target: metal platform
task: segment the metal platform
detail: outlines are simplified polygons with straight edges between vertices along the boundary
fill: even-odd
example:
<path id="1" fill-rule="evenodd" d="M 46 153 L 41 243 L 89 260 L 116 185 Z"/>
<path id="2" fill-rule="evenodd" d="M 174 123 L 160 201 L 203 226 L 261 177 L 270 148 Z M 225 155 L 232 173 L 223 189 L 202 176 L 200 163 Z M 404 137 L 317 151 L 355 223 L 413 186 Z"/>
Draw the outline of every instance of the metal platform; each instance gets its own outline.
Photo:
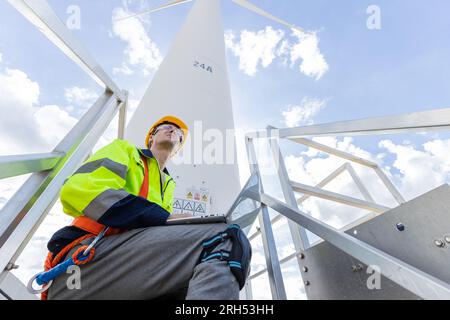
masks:
<path id="1" fill-rule="evenodd" d="M 349 229 L 346 233 L 443 281 L 450 283 L 450 263 L 450 186 L 446 184 L 399 206 L 354 228 Z M 419 297 L 381 275 L 380 287 L 369 289 L 366 282 L 372 283 L 369 278 L 374 274 L 374 270 L 366 270 L 368 266 L 327 242 L 323 242 L 310 248 L 302 261 L 302 278 L 309 283 L 305 288 L 310 299 L 419 299 Z"/>

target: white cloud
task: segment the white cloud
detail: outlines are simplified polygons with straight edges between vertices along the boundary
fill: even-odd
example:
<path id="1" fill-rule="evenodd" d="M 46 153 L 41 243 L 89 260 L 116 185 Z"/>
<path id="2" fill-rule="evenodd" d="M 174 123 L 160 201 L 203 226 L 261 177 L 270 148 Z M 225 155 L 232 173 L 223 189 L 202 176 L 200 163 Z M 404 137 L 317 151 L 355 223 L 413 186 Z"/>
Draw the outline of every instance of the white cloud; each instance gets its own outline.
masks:
<path id="1" fill-rule="evenodd" d="M 318 44 L 319 44 L 319 39 L 315 33 L 303 33 L 299 31 L 294 29 L 292 35 L 293 36 L 298 38 L 298 42 L 290 47 L 290 54 L 291 66 L 293 66 L 298 60 L 302 60 L 299 66 L 300 71 L 304 74 L 311 77 L 315 78 L 317 80 L 319 79 L 328 71 L 329 67 L 323 55 L 320 51 Z"/>
<path id="2" fill-rule="evenodd" d="M 6 71 L 0 74 L 0 93 L 2 96 L 2 98 L 9 98 L 5 95 L 11 94 L 10 100 L 21 105 L 31 105 L 37 102 L 40 93 L 39 86 L 36 82 L 31 81 L 28 77 L 27 74 L 20 70 L 7 68 Z M 24 90 L 20 90 L 20 94 L 13 94 L 21 88 Z"/>
<path id="3" fill-rule="evenodd" d="M 284 32 L 281 30 L 275 30 L 268 25 L 265 29 L 254 32 L 246 30 L 241 31 L 239 42 L 235 42 L 235 34 L 231 31 L 227 31 L 225 34 L 225 39 L 226 45 L 236 57 L 239 57 L 239 69 L 248 75 L 253 76 L 257 71 L 258 66 L 260 65 L 264 68 L 268 67 L 276 57 L 276 50 L 277 46 L 284 37 Z"/>
<path id="4" fill-rule="evenodd" d="M 47 146 L 55 146 L 69 131 L 77 122 L 78 120 L 70 115 L 59 107 L 55 105 L 47 105 L 37 109 L 35 114 L 36 122 L 39 127 L 41 132 L 43 132 L 43 136 Z"/>
<path id="5" fill-rule="evenodd" d="M 288 66 L 288 60 L 291 68 L 299 61 L 299 70 L 304 74 L 317 80 L 319 79 L 328 71 L 329 67 L 324 56 L 320 51 L 319 46 L 319 39 L 316 33 L 303 33 L 297 30 L 293 30 L 289 38 L 285 36 L 285 32 L 281 29 L 275 30 L 270 26 L 266 26 L 263 30 L 255 31 L 242 30 L 238 41 L 234 32 L 230 30 L 225 32 L 225 42 L 226 46 L 235 56 L 239 58 L 239 69 L 250 76 L 254 76 L 258 70 L 259 66 L 266 68 L 278 58 L 283 66 Z"/>
<path id="6" fill-rule="evenodd" d="M 312 124 L 313 122 L 312 118 L 322 109 L 326 106 L 327 100 L 321 100 L 313 98 L 306 97 L 301 100 L 300 105 L 292 105 L 288 106 L 287 110 L 281 112 L 284 118 L 285 125 L 288 127 L 294 127 L 305 124 Z"/>
<path id="7" fill-rule="evenodd" d="M 113 70 L 113 74 L 131 75 L 134 74 L 134 70 L 131 69 L 127 64 L 123 62 L 121 66 L 119 67 L 114 67 Z"/>
<path id="8" fill-rule="evenodd" d="M 0 154 L 6 155 L 10 155 L 23 152 L 27 150 L 34 152 L 42 151 L 43 145 L 43 137 L 36 124 L 34 115 L 35 105 L 38 101 L 40 91 L 37 83 L 30 80 L 26 74 L 20 70 L 10 69 L 4 71 L 0 71 L 0 135 L 2 138 L 0 141 Z"/>
<path id="9" fill-rule="evenodd" d="M 0 155 L 5 155 L 26 154 L 38 152 L 50 152 L 67 132 L 73 127 L 77 120 L 69 115 L 66 111 L 55 105 L 39 106 L 39 101 L 40 89 L 39 84 L 31 80 L 25 72 L 15 69 L 0 70 Z M 23 176 L 0 181 L 0 194 L 1 192 L 0 204 L 3 205 L 12 195 L 24 180 Z"/>
<path id="10" fill-rule="evenodd" d="M 140 18 L 136 17 L 118 21 L 116 20 L 131 15 L 131 13 L 127 8 L 117 7 L 113 10 L 112 19 L 113 34 L 128 44 L 124 51 L 126 59 L 120 67 L 114 68 L 113 72 L 129 75 L 134 73 L 139 68 L 146 75 L 156 70 L 157 70 L 162 60 L 162 57 L 159 49 L 155 42 L 150 38 Z"/>
<path id="11" fill-rule="evenodd" d="M 438 140 L 436 139 L 423 144 L 421 149 L 417 148 L 410 144 L 396 144 L 389 140 L 384 140 L 379 143 L 379 148 L 384 148 L 396 157 L 393 163 L 393 167 L 399 170 L 400 174 L 396 176 L 400 186 L 403 195 L 408 199 L 415 197 L 441 185 L 450 181 L 450 159 L 448 156 L 448 150 L 450 150 L 450 140 Z"/>
<path id="12" fill-rule="evenodd" d="M 77 105 L 81 105 L 92 104 L 99 96 L 99 94 L 98 94 L 92 90 L 87 88 L 82 88 L 75 86 L 68 88 L 65 89 L 65 93 L 64 94 L 67 102 L 73 104 Z"/>
<path id="13" fill-rule="evenodd" d="M 40 89 L 38 83 L 29 79 L 27 74 L 20 70 L 12 69 L 7 69 L 4 71 L 0 71 L 0 134 L 3 138 L 0 141 L 0 154 L 7 155 L 38 152 L 49 152 L 72 127 L 75 123 L 76 119 L 70 116 L 66 111 L 56 105 L 39 107 L 39 101 Z"/>

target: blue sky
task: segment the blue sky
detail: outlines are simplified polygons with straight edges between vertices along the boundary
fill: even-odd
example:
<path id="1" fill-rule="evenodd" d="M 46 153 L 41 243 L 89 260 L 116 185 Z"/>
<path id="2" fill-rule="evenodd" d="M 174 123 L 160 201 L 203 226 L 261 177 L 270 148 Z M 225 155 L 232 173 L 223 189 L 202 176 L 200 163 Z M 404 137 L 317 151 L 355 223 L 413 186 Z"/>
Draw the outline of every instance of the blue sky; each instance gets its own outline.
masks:
<path id="1" fill-rule="evenodd" d="M 234 102 L 242 107 L 235 106 L 236 122 L 253 122 L 253 109 L 258 108 L 261 112 L 262 120 L 269 119 L 279 120 L 280 111 L 285 105 L 298 103 L 303 96 L 331 98 L 325 110 L 317 115 L 315 121 L 320 122 L 415 111 L 446 106 L 450 98 L 450 91 L 446 90 L 450 77 L 450 65 L 447 58 L 450 52 L 450 44 L 446 39 L 450 32 L 450 25 L 447 14 L 450 4 L 445 0 L 423 1 L 408 1 L 407 5 L 402 1 L 375 1 L 381 9 L 382 30 L 367 30 L 366 25 L 366 8 L 375 2 L 358 0 L 342 3 L 329 1 L 277 1 L 275 6 L 272 1 L 260 1 L 254 2 L 275 15 L 309 30 L 319 30 L 320 50 L 331 68 L 318 82 L 292 69 L 280 66 L 279 61 L 275 61 L 266 69 L 259 70 L 255 76 L 249 77 L 238 70 L 236 58 L 229 54 L 229 68 Z M 73 85 L 86 85 L 96 88 L 95 84 L 43 37 L 32 25 L 27 22 L 5 1 L 0 6 L 3 27 L 0 31 L 0 49 L 6 64 L 24 71 L 41 86 L 41 103 L 62 103 L 61 89 Z M 113 8 L 120 5 L 120 1 L 59 1 L 49 1 L 62 19 L 68 16 L 65 11 L 70 4 L 80 5 L 82 17 L 81 29 L 74 32 L 109 73 L 123 58 L 124 43 L 116 38 L 109 37 L 108 32 L 111 28 L 111 13 Z M 187 3 L 152 15 L 148 33 L 164 55 L 192 4 Z M 228 1 L 222 1 L 224 28 L 236 31 L 244 29 L 256 31 L 270 25 L 277 29 L 287 30 Z M 119 85 L 133 88 L 138 94 L 145 90 L 151 79 L 150 75 L 146 77 L 115 77 Z M 155 7 L 165 1 L 148 1 L 148 7 Z"/>
<path id="2" fill-rule="evenodd" d="M 258 108 L 263 118 L 278 120 L 279 112 L 285 105 L 298 103 L 303 96 L 308 96 L 331 99 L 324 111 L 317 115 L 316 122 L 331 121 L 421 110 L 446 106 L 450 98 L 450 91 L 446 90 L 450 77 L 450 64 L 446 59 L 450 52 L 450 43 L 445 39 L 450 33 L 450 25 L 447 14 L 450 4 L 444 0 L 424 1 L 408 1 L 408 6 L 402 1 L 376 1 L 377 5 L 381 8 L 382 30 L 368 30 L 366 26 L 366 8 L 374 2 L 361 0 L 342 3 L 329 1 L 277 1 L 275 6 L 270 0 L 254 2 L 275 15 L 309 30 L 319 30 L 320 50 L 331 68 L 318 82 L 294 70 L 281 66 L 277 60 L 266 69 L 259 70 L 255 76 L 248 77 L 237 69 L 237 60 L 229 54 L 229 67 L 233 97 L 236 105 L 235 110 L 237 122 L 252 122 L 254 108 Z M 27 22 L 5 1 L 0 6 L 3 27 L 0 31 L 0 49 L 6 64 L 26 71 L 41 87 L 40 101 L 45 104 L 61 102 L 60 88 L 76 85 L 86 85 L 96 88 L 95 84 L 43 37 L 32 25 Z M 108 72 L 123 59 L 124 42 L 108 36 L 111 25 L 111 13 L 113 8 L 120 5 L 121 1 L 49 1 L 62 19 L 68 16 L 65 11 L 70 4 L 80 5 L 82 18 L 81 29 L 73 31 Z M 152 14 L 148 34 L 164 54 L 192 4 L 187 3 L 167 10 Z M 224 28 L 236 31 L 244 29 L 257 31 L 270 24 L 277 29 L 286 29 L 235 5 L 229 1 L 222 1 Z M 151 79 L 150 75 L 146 77 L 114 77 L 121 86 L 132 87 L 138 94 L 145 90 Z M 149 7 L 155 7 L 164 1 L 147 1 Z"/>
<path id="3" fill-rule="evenodd" d="M 238 69 L 238 59 L 228 50 L 228 59 L 236 126 L 263 128 L 268 124 L 281 127 L 285 125 L 281 113 L 289 105 L 298 105 L 304 97 L 327 99 L 326 107 L 313 117 L 316 123 L 383 115 L 446 107 L 450 98 L 450 91 L 446 89 L 450 79 L 450 65 L 447 58 L 450 52 L 450 44 L 446 39 L 450 32 L 450 24 L 447 15 L 450 4 L 445 0 L 421 1 L 408 1 L 407 5 L 402 1 L 347 1 L 343 4 L 330 1 L 283 1 L 258 1 L 254 3 L 277 16 L 308 30 L 318 31 L 319 47 L 330 69 L 318 80 L 304 75 L 295 67 L 291 68 L 283 66 L 280 59 L 275 59 L 266 69 L 259 66 L 255 76 L 249 76 Z M 0 51 L 3 57 L 3 65 L 25 71 L 31 79 L 40 85 L 39 104 L 65 105 L 64 88 L 76 86 L 100 92 L 100 88 L 6 2 L 1 2 L 0 10 L 4 27 L 0 29 Z M 83 42 L 93 55 L 109 73 L 123 61 L 126 44 L 116 37 L 111 37 L 111 15 L 114 8 L 122 5 L 122 1 L 54 1 L 49 2 L 64 22 L 69 16 L 66 11 L 69 5 L 78 5 L 81 10 L 81 29 L 73 31 Z M 145 27 L 148 35 L 164 55 L 192 4 L 186 3 L 151 15 Z M 256 32 L 270 26 L 278 30 L 284 30 L 287 39 L 290 31 L 285 28 L 240 7 L 230 1 L 221 1 L 224 29 L 233 31 L 238 37 L 240 31 L 247 30 Z M 149 84 L 154 72 L 144 76 L 137 72 L 131 76 L 113 75 L 114 79 L 119 85 L 132 91 L 132 97 L 139 99 Z M 381 30 L 369 30 L 366 26 L 367 15 L 366 10 L 371 3 L 379 6 L 381 13 Z M 165 1 L 131 1 L 129 7 L 131 11 L 160 5 Z M 377 152 L 376 144 L 378 138 L 358 139 L 372 152 Z M 258 109 L 258 117 L 253 116 Z"/>
<path id="4" fill-rule="evenodd" d="M 328 66 L 321 76 L 308 75 L 299 70 L 300 59 L 292 66 L 277 54 L 265 68 L 259 62 L 253 74 L 249 75 L 239 66 L 243 56 L 236 55 L 231 47 L 227 48 L 228 65 L 236 126 L 244 128 L 263 128 L 269 124 L 280 128 L 287 125 L 283 112 L 291 110 L 311 110 L 311 100 L 319 103 L 320 107 L 297 123 L 301 125 L 413 112 L 450 106 L 450 61 L 450 43 L 448 39 L 450 32 L 450 3 L 446 0 L 387 0 L 367 1 L 359 0 L 333 1 L 253 0 L 254 4 L 283 19 L 310 31 L 316 31 L 317 49 Z M 103 90 L 6 2 L 0 4 L 0 75 L 5 83 L 14 78 L 7 70 L 19 70 L 27 75 L 17 85 L 6 90 L 0 86 L 0 94 L 15 93 L 19 97 L 32 82 L 38 85 L 39 93 L 29 97 L 24 112 L 54 105 L 52 116 L 66 124 L 72 124 L 91 104 L 94 96 Z M 376 136 L 350 140 L 330 138 L 322 142 L 378 160 L 404 194 L 410 198 L 450 180 L 450 163 L 446 156 L 450 145 L 449 135 L 444 133 L 422 135 Z M 132 100 L 138 101 L 149 85 L 155 70 L 149 69 L 148 75 L 142 72 L 142 63 L 130 65 L 132 74 L 114 73 L 126 60 L 127 42 L 114 33 L 111 21 L 114 8 L 125 8 L 125 1 L 50 0 L 49 2 L 63 21 L 68 18 L 67 7 L 76 4 L 81 10 L 81 29 L 73 31 L 119 86 L 130 90 Z M 284 33 L 270 50 L 277 51 L 284 39 L 293 45 L 297 40 L 288 29 L 244 9 L 229 1 L 222 0 L 222 15 L 225 32 L 234 35 L 233 45 L 245 46 L 242 35 L 245 30 L 253 34 L 267 35 L 267 27 L 274 32 Z M 141 21 L 146 35 L 163 58 L 193 3 L 188 3 L 149 15 Z M 300 153 L 306 149 L 296 149 L 290 144 L 285 144 L 285 153 L 289 158 L 288 170 L 300 166 L 297 178 L 316 182 L 315 174 L 323 175 L 338 166 L 324 155 L 308 157 Z M 0 107 L 0 154 L 8 154 L 14 141 L 14 152 L 24 153 L 30 148 L 18 116 L 14 122 L 6 123 L 12 109 L 4 103 Z M 381 30 L 369 30 L 365 24 L 369 16 L 366 12 L 369 5 L 377 5 L 381 11 Z M 156 7 L 167 1 L 127 1 L 129 12 Z M 46 139 L 43 143 L 38 143 L 32 151 L 48 151 L 58 140 Z M 260 37 L 255 40 L 267 49 L 266 38 Z M 18 130 L 6 132 L 2 128 L 12 124 Z M 309 208 L 312 212 L 324 207 L 312 203 Z M 35 134 L 43 136 L 52 132 L 41 130 Z M 266 55 L 255 51 L 253 58 Z M 379 195 L 380 201 L 387 201 L 385 195 Z M 341 187 L 347 188 L 348 184 L 342 182 Z M 80 94 L 83 101 L 75 101 Z"/>
<path id="5" fill-rule="evenodd" d="M 319 48 L 329 66 L 329 71 L 319 80 L 315 80 L 291 68 L 282 66 L 281 61 L 276 59 L 266 68 L 259 68 L 255 76 L 248 76 L 238 69 L 238 59 L 228 51 L 229 72 L 237 126 L 263 127 L 269 123 L 275 126 L 283 126 L 281 111 L 288 105 L 298 105 L 304 97 L 328 99 L 327 106 L 313 118 L 316 123 L 445 107 L 450 99 L 450 93 L 446 86 L 450 77 L 450 65 L 445 58 L 449 56 L 450 44 L 445 39 L 450 33 L 450 25 L 447 13 L 450 6 L 445 0 L 422 1 L 387 1 L 354 1 L 342 3 L 329 1 L 259 1 L 255 3 L 273 14 L 308 30 L 318 30 Z M 4 65 L 25 71 L 33 81 L 40 84 L 40 104 L 64 104 L 64 88 L 73 86 L 86 87 L 99 92 L 100 88 L 58 50 L 6 2 L 1 2 L 0 7 L 3 27 L 0 31 L 0 48 Z M 126 44 L 116 37 L 110 37 L 112 9 L 121 5 L 121 1 L 59 1 L 49 1 L 63 21 L 69 16 L 66 12 L 69 5 L 78 5 L 81 10 L 81 29 L 73 31 L 82 40 L 93 55 L 110 74 L 124 59 L 123 51 Z M 188 3 L 167 10 L 152 14 L 146 28 L 148 35 L 164 55 L 192 4 Z M 241 30 L 259 31 L 269 25 L 289 33 L 285 28 L 239 7 L 230 1 L 222 1 L 223 18 L 225 30 L 232 30 L 238 35 Z M 137 73 L 132 76 L 114 76 L 114 80 L 121 86 L 132 90 L 136 99 L 140 97 L 150 83 L 153 73 L 146 76 Z M 366 10 L 370 4 L 377 4 L 381 10 L 381 30 L 368 30 L 366 26 L 367 15 Z M 156 7 L 165 1 L 144 1 L 143 7 Z M 141 5 L 138 0 L 130 3 L 130 9 L 138 10 Z M 258 109 L 258 118 L 254 116 L 254 109 Z"/>

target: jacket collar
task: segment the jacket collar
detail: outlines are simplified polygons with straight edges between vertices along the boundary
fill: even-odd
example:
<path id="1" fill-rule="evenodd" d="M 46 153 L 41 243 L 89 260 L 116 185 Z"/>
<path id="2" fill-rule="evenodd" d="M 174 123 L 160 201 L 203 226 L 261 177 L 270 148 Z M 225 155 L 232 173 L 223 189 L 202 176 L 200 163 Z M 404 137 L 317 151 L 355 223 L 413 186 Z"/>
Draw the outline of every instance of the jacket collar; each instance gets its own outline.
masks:
<path id="1" fill-rule="evenodd" d="M 138 149 L 145 157 L 150 158 L 154 158 L 154 156 L 152 152 L 148 149 L 139 149 L 138 147 Z M 165 173 L 168 175 L 170 175 L 167 169 L 167 167 L 165 167 L 163 171 Z"/>

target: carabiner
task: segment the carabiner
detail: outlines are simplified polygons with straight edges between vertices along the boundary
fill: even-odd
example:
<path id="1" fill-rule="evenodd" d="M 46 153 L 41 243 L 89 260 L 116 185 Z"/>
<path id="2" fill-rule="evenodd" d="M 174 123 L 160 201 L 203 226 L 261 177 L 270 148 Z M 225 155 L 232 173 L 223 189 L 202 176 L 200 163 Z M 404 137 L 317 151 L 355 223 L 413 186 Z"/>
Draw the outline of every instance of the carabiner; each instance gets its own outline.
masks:
<path id="1" fill-rule="evenodd" d="M 105 227 L 95 238 L 88 247 L 84 250 L 83 254 L 84 256 L 88 255 L 90 251 L 96 244 L 105 234 L 108 231 L 109 227 Z"/>

